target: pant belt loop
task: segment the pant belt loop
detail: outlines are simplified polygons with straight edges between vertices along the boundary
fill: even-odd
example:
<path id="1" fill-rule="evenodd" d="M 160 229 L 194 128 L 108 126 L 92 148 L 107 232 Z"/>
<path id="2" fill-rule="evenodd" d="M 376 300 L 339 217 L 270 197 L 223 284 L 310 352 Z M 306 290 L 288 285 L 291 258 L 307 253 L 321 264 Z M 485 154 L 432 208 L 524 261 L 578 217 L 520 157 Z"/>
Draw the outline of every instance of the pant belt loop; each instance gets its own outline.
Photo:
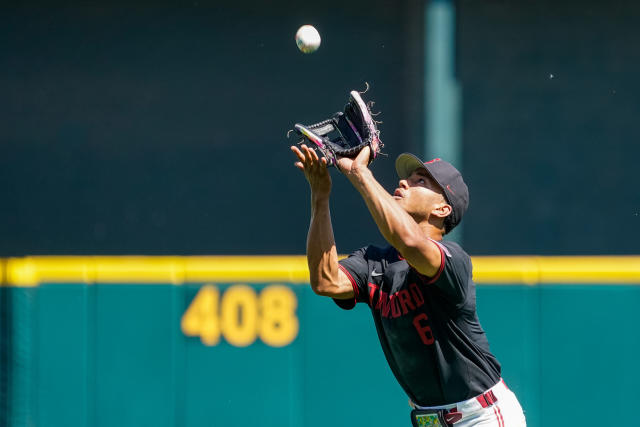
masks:
<path id="1" fill-rule="evenodd" d="M 480 404 L 482 408 L 486 408 L 496 403 L 498 400 L 492 390 L 490 390 L 476 397 L 477 400 Z"/>
<path id="2" fill-rule="evenodd" d="M 485 397 L 484 394 L 480 394 L 482 395 L 477 396 L 476 400 L 479 402 L 482 408 L 486 408 L 490 405 L 487 402 Z"/>

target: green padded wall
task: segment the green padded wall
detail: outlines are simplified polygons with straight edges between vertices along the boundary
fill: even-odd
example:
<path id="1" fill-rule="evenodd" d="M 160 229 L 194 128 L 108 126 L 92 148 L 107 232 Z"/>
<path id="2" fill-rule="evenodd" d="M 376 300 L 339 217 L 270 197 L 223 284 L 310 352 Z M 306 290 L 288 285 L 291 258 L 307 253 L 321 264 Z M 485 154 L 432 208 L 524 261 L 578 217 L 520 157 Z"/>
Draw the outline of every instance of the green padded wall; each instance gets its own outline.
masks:
<path id="1" fill-rule="evenodd" d="M 6 426 L 96 427 L 119 426 L 244 426 L 248 425 L 321 427 L 327 425 L 374 426 L 409 425 L 407 400 L 384 361 L 367 306 L 348 312 L 338 309 L 331 300 L 317 296 L 293 274 L 290 282 L 281 280 L 193 281 L 186 280 L 144 281 L 134 267 L 128 267 L 134 280 L 104 283 L 98 280 L 62 282 L 66 264 L 52 281 L 2 287 L 3 307 L 10 307 L 3 318 L 3 352 L 8 382 L 3 384 L 3 394 L 10 398 L 3 419 Z M 584 392 L 597 394 L 624 407 L 630 407 L 640 376 L 634 362 L 640 350 L 640 336 L 634 332 L 635 309 L 640 303 L 640 287 L 632 283 L 504 283 L 489 283 L 479 270 L 478 313 L 494 351 L 503 365 L 503 377 L 521 400 L 530 426 L 600 425 Z M 196 318 L 196 337 L 184 327 L 187 311 Z M 144 270 L 147 279 L 159 276 Z"/>

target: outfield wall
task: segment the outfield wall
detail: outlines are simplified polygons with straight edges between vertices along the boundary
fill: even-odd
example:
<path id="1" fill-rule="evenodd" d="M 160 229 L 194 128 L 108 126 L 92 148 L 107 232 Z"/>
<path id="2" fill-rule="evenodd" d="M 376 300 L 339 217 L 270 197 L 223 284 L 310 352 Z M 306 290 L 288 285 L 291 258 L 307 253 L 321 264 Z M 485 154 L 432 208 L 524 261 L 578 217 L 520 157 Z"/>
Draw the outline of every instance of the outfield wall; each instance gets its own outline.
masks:
<path id="1" fill-rule="evenodd" d="M 387 368 L 366 306 L 345 313 L 327 299 L 316 296 L 309 290 L 305 257 L 26 257 L 1 261 L 2 355 L 0 425 L 85 427 L 128 426 L 245 426 L 249 425 L 318 427 L 327 425 L 372 426 L 409 425 L 407 399 Z M 640 302 L 640 257 L 474 257 L 474 277 L 478 285 L 478 311 L 494 352 L 502 363 L 504 379 L 520 398 L 531 426 L 601 425 L 590 396 L 598 396 L 621 407 L 632 407 L 640 373 L 635 362 L 640 351 L 640 336 L 635 330 L 635 311 Z"/>

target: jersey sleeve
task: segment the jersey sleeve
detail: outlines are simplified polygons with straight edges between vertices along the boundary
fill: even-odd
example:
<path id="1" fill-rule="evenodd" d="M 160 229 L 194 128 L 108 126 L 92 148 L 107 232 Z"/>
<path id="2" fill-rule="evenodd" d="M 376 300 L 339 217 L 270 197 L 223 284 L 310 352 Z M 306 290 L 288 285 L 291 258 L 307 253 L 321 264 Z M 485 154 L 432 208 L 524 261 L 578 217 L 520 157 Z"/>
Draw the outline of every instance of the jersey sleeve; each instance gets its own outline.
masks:
<path id="1" fill-rule="evenodd" d="M 456 305 L 462 304 L 466 299 L 468 289 L 472 282 L 472 274 L 471 261 L 469 255 L 456 244 L 451 242 L 440 242 L 433 240 L 441 251 L 441 266 L 437 273 L 432 278 L 424 277 L 426 284 L 436 286 Z"/>
<path id="2" fill-rule="evenodd" d="M 339 261 L 339 267 L 346 275 L 349 279 L 353 288 L 354 294 L 354 298 L 348 299 L 333 299 L 336 304 L 341 308 L 347 310 L 353 309 L 358 302 L 367 302 L 366 292 L 367 280 L 369 272 L 369 264 L 366 257 L 367 247 L 358 250 L 351 254 L 346 258 Z"/>

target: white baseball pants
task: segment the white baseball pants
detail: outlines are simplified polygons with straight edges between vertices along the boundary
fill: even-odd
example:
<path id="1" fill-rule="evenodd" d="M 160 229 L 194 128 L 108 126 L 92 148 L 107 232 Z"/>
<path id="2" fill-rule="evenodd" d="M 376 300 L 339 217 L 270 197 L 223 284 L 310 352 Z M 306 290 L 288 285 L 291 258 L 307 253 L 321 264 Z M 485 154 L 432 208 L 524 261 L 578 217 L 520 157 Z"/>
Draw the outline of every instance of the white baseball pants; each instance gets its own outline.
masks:
<path id="1" fill-rule="evenodd" d="M 414 404 L 416 408 L 421 409 L 438 410 L 442 409 L 459 413 L 463 416 L 459 419 L 456 419 L 452 425 L 455 427 L 526 427 L 526 421 L 522 408 L 513 392 L 507 387 L 502 379 L 497 384 L 484 394 L 492 392 L 496 401 L 492 404 L 481 397 L 474 398 L 453 404 L 435 407 L 421 407 Z"/>

